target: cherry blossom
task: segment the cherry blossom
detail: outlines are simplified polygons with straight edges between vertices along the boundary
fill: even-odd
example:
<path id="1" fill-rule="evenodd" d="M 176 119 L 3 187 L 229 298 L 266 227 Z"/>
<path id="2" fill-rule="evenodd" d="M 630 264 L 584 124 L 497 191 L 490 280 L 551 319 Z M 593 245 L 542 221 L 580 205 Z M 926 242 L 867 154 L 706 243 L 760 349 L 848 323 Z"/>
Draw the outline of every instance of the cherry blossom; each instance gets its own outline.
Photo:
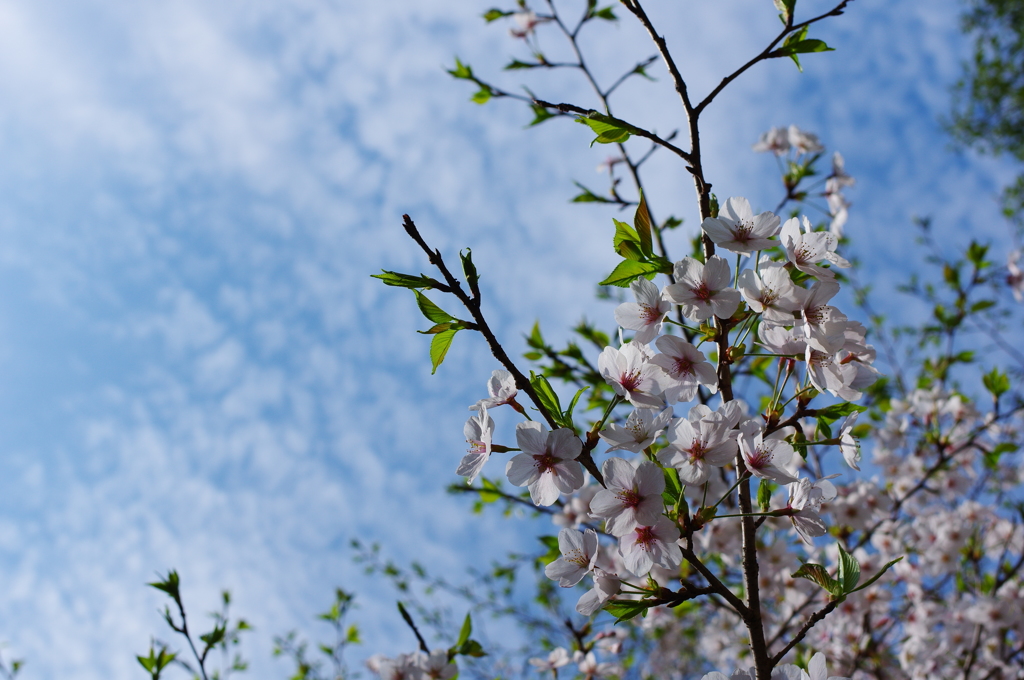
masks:
<path id="1" fill-rule="evenodd" d="M 628 416 L 624 426 L 620 426 L 616 423 L 609 423 L 607 427 L 599 433 L 600 438 L 611 445 L 606 451 L 627 450 L 637 454 L 651 445 L 669 423 L 672 417 L 672 409 L 668 408 L 659 412 L 655 409 L 637 408 Z"/>
<path id="2" fill-rule="evenodd" d="M 740 294 L 738 290 L 729 287 L 731 279 L 731 271 L 728 263 L 717 255 L 709 258 L 707 263 L 703 264 L 694 258 L 687 257 L 673 265 L 676 282 L 665 287 L 665 296 L 673 302 L 681 305 L 684 316 L 697 321 L 702 321 L 714 316 L 725 319 L 732 316 L 740 302 Z"/>
<path id="3" fill-rule="evenodd" d="M 567 650 L 562 647 L 557 647 L 551 651 L 546 659 L 540 658 L 533 658 L 529 659 L 529 663 L 541 672 L 554 671 L 569 664 L 572 660 Z"/>
<path id="4" fill-rule="evenodd" d="M 766 132 L 761 134 L 758 142 L 752 147 L 755 152 L 771 152 L 778 156 L 782 156 L 789 152 L 791 147 L 790 142 L 789 131 L 785 128 L 779 127 L 775 127 Z"/>
<path id="5" fill-rule="evenodd" d="M 700 226 L 715 244 L 732 252 L 745 255 L 770 248 L 777 244 L 773 239 L 779 232 L 780 218 L 774 214 L 766 211 L 755 216 L 746 197 L 733 197 L 728 199 L 717 217 L 706 217 Z"/>
<path id="6" fill-rule="evenodd" d="M 491 454 L 492 440 L 495 424 L 493 420 L 487 413 L 486 407 L 481 405 L 479 413 L 468 420 L 464 427 L 464 436 L 471 447 L 461 461 L 455 474 L 467 477 L 467 484 L 472 484 Z"/>
<path id="7" fill-rule="evenodd" d="M 795 529 L 802 540 L 809 545 L 813 544 L 813 538 L 824 535 L 827 531 L 827 526 L 819 515 L 821 503 L 830 501 L 836 497 L 837 493 L 833 484 L 828 480 L 839 475 L 832 475 L 812 483 L 808 479 L 802 478 L 786 486 L 789 493 L 789 502 L 788 507 L 798 512 L 790 517 Z"/>
<path id="8" fill-rule="evenodd" d="M 558 580 L 561 587 L 568 587 L 575 586 L 590 571 L 594 568 L 598 555 L 598 538 L 595 530 L 589 529 L 582 533 L 573 529 L 565 528 L 560 531 L 558 537 L 559 550 L 562 556 L 547 565 L 545 569 L 545 574 L 549 579 Z"/>
<path id="9" fill-rule="evenodd" d="M 576 612 L 588 617 L 597 611 L 609 600 L 621 591 L 621 582 L 619 577 L 596 567 L 592 572 L 593 582 L 593 588 L 580 597 L 576 606 Z"/>
<path id="10" fill-rule="evenodd" d="M 781 430 L 766 436 L 758 426 L 753 432 L 750 428 L 741 428 L 738 440 L 739 450 L 743 456 L 746 467 L 755 476 L 782 484 L 788 484 L 796 481 L 797 477 L 788 471 L 794 452 L 790 444 L 785 441 L 785 432 Z"/>
<path id="11" fill-rule="evenodd" d="M 703 385 L 713 394 L 717 392 L 718 384 L 717 372 L 702 353 L 692 344 L 676 336 L 665 335 L 658 338 L 655 345 L 662 352 L 652 358 L 651 362 L 662 369 L 664 376 L 659 381 L 664 391 L 663 396 L 668 403 L 685 402 L 693 400 L 697 393 L 699 386 Z"/>
<path id="12" fill-rule="evenodd" d="M 647 574 L 655 564 L 670 569 L 676 569 L 682 561 L 682 553 L 676 542 L 680 536 L 678 527 L 669 519 L 662 516 L 653 525 L 643 526 L 636 526 L 633 530 L 619 538 L 619 551 L 622 556 L 625 566 L 631 573 L 640 576 Z"/>
<path id="13" fill-rule="evenodd" d="M 515 401 L 517 390 L 514 378 L 510 372 L 496 368 L 488 382 L 488 390 L 490 397 L 479 401 L 468 408 L 475 411 L 482 407 L 489 409 L 498 406 L 508 404 L 519 410 L 518 405 Z"/>
<path id="14" fill-rule="evenodd" d="M 795 217 L 784 222 L 780 236 L 788 260 L 798 269 L 820 280 L 833 279 L 834 273 L 818 265 L 823 259 L 841 268 L 850 267 L 849 263 L 834 252 L 837 245 L 837 239 L 831 232 L 814 232 L 807 217 L 802 217 L 803 231 L 801 229 L 801 220 Z"/>
<path id="15" fill-rule="evenodd" d="M 749 269 L 744 270 L 739 277 L 739 290 L 753 311 L 762 314 L 763 323 L 777 325 L 793 325 L 796 311 L 803 309 L 807 295 L 806 290 L 793 284 L 788 272 L 782 264 L 769 261 L 762 261 L 759 272 Z"/>
<path id="16" fill-rule="evenodd" d="M 861 450 L 859 440 L 853 436 L 852 432 L 859 414 L 855 411 L 848 416 L 844 421 L 841 427 L 839 437 L 839 446 L 844 459 L 851 468 L 858 471 L 860 470 L 859 463 L 861 459 Z"/>
<path id="17" fill-rule="evenodd" d="M 531 498 L 536 505 L 548 506 L 557 501 L 560 493 L 570 493 L 583 486 L 584 481 L 582 465 L 574 459 L 582 452 L 582 442 L 566 427 L 549 432 L 539 423 L 531 421 L 518 424 L 516 429 L 517 443 L 522 452 L 509 460 L 505 471 L 511 484 L 518 486 L 529 486 Z"/>
<path id="18" fill-rule="evenodd" d="M 629 285 L 636 299 L 635 303 L 622 303 L 615 309 L 614 314 L 616 321 L 622 328 L 637 331 L 632 341 L 648 345 L 661 331 L 664 317 L 671 309 L 671 303 L 663 298 L 661 292 L 655 284 L 645 278 L 641 277 Z"/>
<path id="19" fill-rule="evenodd" d="M 664 399 L 660 396 L 662 389 L 657 379 L 661 371 L 650 361 L 654 353 L 641 343 L 630 342 L 617 349 L 611 346 L 606 346 L 598 358 L 598 368 L 604 378 L 619 396 L 624 398 L 635 406 L 659 408 L 664 407 Z"/>
<path id="20" fill-rule="evenodd" d="M 674 420 L 668 431 L 669 446 L 658 453 L 658 458 L 664 465 L 676 468 L 683 483 L 695 486 L 707 481 L 712 466 L 721 467 L 731 463 L 737 451 L 736 437 L 738 433 L 734 429 L 742 416 L 741 407 L 734 401 L 721 406 L 717 412 L 700 403 L 692 407 L 687 417 Z"/>
<path id="21" fill-rule="evenodd" d="M 648 461 L 642 461 L 636 466 L 620 458 L 613 457 L 604 462 L 602 469 L 606 487 L 597 493 L 591 503 L 591 515 L 605 519 L 605 531 L 615 536 L 621 536 L 632 530 L 638 525 L 650 525 L 655 523 L 665 508 L 661 495 L 665 487 L 664 475 L 658 466 Z"/>

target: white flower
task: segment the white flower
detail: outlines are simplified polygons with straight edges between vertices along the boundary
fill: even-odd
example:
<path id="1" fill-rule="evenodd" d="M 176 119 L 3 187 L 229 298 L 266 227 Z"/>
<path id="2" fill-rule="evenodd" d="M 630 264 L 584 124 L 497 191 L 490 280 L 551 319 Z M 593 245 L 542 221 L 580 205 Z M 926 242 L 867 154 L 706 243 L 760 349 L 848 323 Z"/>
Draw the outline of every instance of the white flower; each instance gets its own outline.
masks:
<path id="1" fill-rule="evenodd" d="M 800 538 L 809 545 L 813 544 L 812 538 L 827 534 L 827 526 L 819 515 L 821 503 L 833 500 L 838 495 L 833 484 L 828 480 L 839 475 L 831 475 L 812 484 L 808 479 L 802 478 L 786 486 L 789 493 L 789 502 L 788 507 L 798 512 L 790 518 Z"/>
<path id="2" fill-rule="evenodd" d="M 784 439 L 784 431 L 777 431 L 765 437 L 759 426 L 754 432 L 751 428 L 743 427 L 738 439 L 739 449 L 743 456 L 746 467 L 754 475 L 760 478 L 774 481 L 780 484 L 788 484 L 794 482 L 798 479 L 787 471 L 795 451 Z"/>
<path id="3" fill-rule="evenodd" d="M 533 658 L 529 659 L 529 663 L 535 667 L 540 672 L 544 672 L 553 671 L 567 665 L 571 662 L 571 658 L 567 650 L 561 647 L 558 647 L 551 651 L 546 659 L 538 658 Z"/>
<path id="4" fill-rule="evenodd" d="M 734 429 L 742 416 L 742 411 L 736 401 L 721 405 L 718 411 L 713 411 L 705 405 L 699 404 L 691 408 L 687 418 L 676 419 L 670 427 L 668 433 L 669 446 L 658 453 L 658 459 L 665 465 L 675 467 L 683 483 L 693 486 L 703 484 L 710 476 L 710 467 L 723 467 L 733 461 L 737 450 L 736 437 L 738 433 Z"/>
<path id="5" fill-rule="evenodd" d="M 657 381 L 660 371 L 650 360 L 653 354 L 645 345 L 632 342 L 625 344 L 620 350 L 608 345 L 598 357 L 598 368 L 604 378 L 619 396 L 624 398 L 634 405 L 660 408 L 664 406 L 664 400 L 660 397 L 661 387 Z"/>
<path id="6" fill-rule="evenodd" d="M 788 130 L 786 128 L 776 127 L 766 132 L 761 134 L 758 142 L 752 147 L 755 152 L 771 152 L 778 156 L 783 156 L 791 149 Z"/>
<path id="7" fill-rule="evenodd" d="M 606 519 L 605 530 L 615 536 L 620 536 L 632 530 L 638 525 L 653 525 L 664 511 L 664 502 L 661 495 L 665 487 L 664 474 L 658 466 L 649 461 L 643 461 L 636 467 L 623 459 L 614 457 L 605 461 L 602 468 L 606 488 L 599 491 L 591 502 L 591 515 Z"/>
<path id="8" fill-rule="evenodd" d="M 488 383 L 488 390 L 490 398 L 481 400 L 468 408 L 472 410 L 478 410 L 482 407 L 489 409 L 501 405 L 507 404 L 515 406 L 515 398 L 517 391 L 513 375 L 501 368 L 493 371 Z"/>
<path id="9" fill-rule="evenodd" d="M 788 220 L 782 227 L 780 238 L 785 249 L 787 258 L 798 269 L 820 280 L 833 279 L 835 273 L 821 267 L 816 263 L 826 260 L 836 267 L 847 268 L 850 264 L 834 252 L 838 241 L 831 232 L 815 232 L 806 216 L 802 218 L 803 231 L 801 231 L 801 221 L 795 217 Z"/>
<path id="10" fill-rule="evenodd" d="M 799 154 L 812 153 L 819 153 L 825 149 L 815 134 L 800 130 L 796 125 L 789 125 L 788 132 L 789 144 L 796 149 Z"/>
<path id="11" fill-rule="evenodd" d="M 576 608 L 577 612 L 585 616 L 589 616 L 600 609 L 609 599 L 620 592 L 621 582 L 616 575 L 608 573 L 596 567 L 592 573 L 594 586 L 578 600 Z"/>
<path id="12" fill-rule="evenodd" d="M 472 484 L 491 454 L 492 440 L 495 424 L 493 420 L 487 413 L 486 407 L 481 405 L 479 413 L 468 420 L 464 427 L 464 436 L 471 447 L 461 461 L 456 474 L 467 477 L 467 484 Z"/>
<path id="13" fill-rule="evenodd" d="M 625 426 L 621 426 L 616 423 L 609 423 L 607 427 L 599 433 L 600 437 L 610 445 L 608 452 L 619 450 L 627 450 L 637 454 L 652 444 L 668 424 L 672 416 L 672 408 L 667 408 L 659 413 L 655 409 L 637 408 L 627 418 Z"/>
<path id="14" fill-rule="evenodd" d="M 855 411 L 848 416 L 842 424 L 839 436 L 840 441 L 839 446 L 844 459 L 851 468 L 860 471 L 859 464 L 861 458 L 861 450 L 859 440 L 853 436 L 852 432 L 859 414 Z"/>
<path id="15" fill-rule="evenodd" d="M 1018 249 L 1011 252 L 1008 257 L 1007 266 L 1007 275 L 1006 280 L 1017 302 L 1024 302 L 1024 273 L 1018 264 L 1021 257 L 1021 250 Z"/>
<path id="16" fill-rule="evenodd" d="M 709 217 L 704 220 L 701 226 L 715 244 L 734 253 L 749 255 L 757 251 L 768 249 L 777 244 L 772 238 L 779 233 L 780 218 L 772 213 L 767 211 L 754 216 L 748 200 L 742 197 L 728 198 L 717 218 Z"/>
<path id="17" fill-rule="evenodd" d="M 449 680 L 458 674 L 458 668 L 454 661 L 449 661 L 448 656 L 448 650 L 440 649 L 435 649 L 428 655 L 417 652 L 416 659 L 416 665 L 422 672 L 422 676 L 423 680 L 431 679 L 434 680 Z"/>
<path id="18" fill-rule="evenodd" d="M 592 651 L 584 654 L 580 651 L 576 651 L 574 655 L 574 660 L 577 664 L 579 670 L 585 677 L 588 680 L 599 678 L 607 678 L 622 675 L 622 669 L 616 664 L 609 662 L 604 662 L 598 663 L 595 655 Z"/>
<path id="19" fill-rule="evenodd" d="M 582 452 L 582 442 L 566 427 L 549 432 L 539 423 L 531 421 L 518 424 L 516 429 L 517 443 L 522 452 L 509 460 L 505 471 L 511 484 L 518 486 L 529 486 L 531 498 L 536 505 L 548 506 L 557 501 L 560 493 L 570 493 L 583 486 L 584 481 L 582 465 L 574 459 Z"/>
<path id="20" fill-rule="evenodd" d="M 671 309 L 671 303 L 663 298 L 661 292 L 655 284 L 645 278 L 641 277 L 629 285 L 636 299 L 635 303 L 622 303 L 615 309 L 614 314 L 616 321 L 622 328 L 636 331 L 633 341 L 645 344 L 649 344 L 661 331 L 664 317 Z"/>
<path id="21" fill-rule="evenodd" d="M 723 319 L 731 317 L 740 303 L 740 292 L 729 287 L 731 274 L 730 266 L 725 260 L 717 256 L 712 256 L 705 265 L 690 256 L 674 264 L 674 273 L 677 283 L 666 286 L 665 294 L 668 299 L 680 305 L 685 316 L 696 321 L 706 320 L 713 315 Z"/>
<path id="22" fill-rule="evenodd" d="M 590 571 L 594 568 L 598 554 L 598 538 L 595 530 L 589 529 L 584 533 L 564 527 L 559 533 L 558 537 L 559 549 L 562 556 L 546 566 L 545 574 L 549 579 L 558 580 L 561 587 L 568 587 L 575 586 Z"/>
<path id="23" fill-rule="evenodd" d="M 685 402 L 693 400 L 700 385 L 704 385 L 711 393 L 717 393 L 718 381 L 716 370 L 695 346 L 676 336 L 665 335 L 658 338 L 655 345 L 662 352 L 652 358 L 651 362 L 661 368 L 665 375 L 659 381 L 664 391 L 663 396 L 668 403 Z"/>
<path id="24" fill-rule="evenodd" d="M 806 297 L 805 289 L 797 287 L 792 281 L 784 265 L 767 260 L 763 260 L 760 266 L 760 273 L 747 269 L 742 272 L 739 278 L 739 290 L 753 311 L 762 314 L 762 318 L 765 323 L 775 325 L 794 325 L 795 313 L 803 307 Z"/>
<path id="25" fill-rule="evenodd" d="M 662 515 L 655 524 L 650 526 L 637 526 L 630 532 L 619 538 L 619 551 L 622 556 L 624 564 L 629 571 L 638 576 L 646 575 L 657 564 L 668 569 L 676 569 L 682 561 L 681 549 L 677 544 L 680 534 L 677 525 Z"/>

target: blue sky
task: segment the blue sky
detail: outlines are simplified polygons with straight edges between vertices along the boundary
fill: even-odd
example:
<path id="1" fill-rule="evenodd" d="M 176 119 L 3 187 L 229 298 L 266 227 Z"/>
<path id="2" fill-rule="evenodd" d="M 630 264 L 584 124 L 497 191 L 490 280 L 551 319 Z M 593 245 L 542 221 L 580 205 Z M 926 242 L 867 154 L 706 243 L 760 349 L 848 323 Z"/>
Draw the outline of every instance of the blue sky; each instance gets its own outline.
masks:
<path id="1" fill-rule="evenodd" d="M 429 241 L 450 256 L 469 245 L 482 272 L 488 314 L 512 351 L 536 318 L 556 340 L 584 314 L 609 323 L 611 308 L 593 300 L 593 285 L 614 265 L 608 209 L 568 204 L 574 178 L 600 189 L 596 167 L 608 150 L 590 147 L 585 128 L 558 121 L 525 132 L 526 107 L 505 102 L 470 105 L 470 89 L 442 72 L 456 55 L 510 89 L 528 77 L 498 69 L 522 50 L 500 25 L 485 26 L 479 16 L 491 3 L 396 0 L 374 3 L 345 0 L 172 0 L 158 4 L 109 0 L 5 0 L 0 6 L 0 406 L 0 636 L 14 655 L 28 659 L 27 678 L 142 678 L 134 658 L 162 628 L 159 596 L 142 585 L 159 571 L 176 567 L 197 615 L 212 608 L 221 587 L 234 591 L 237 612 L 257 626 L 246 647 L 254 678 L 283 677 L 285 666 L 269 658 L 271 635 L 310 625 L 337 585 L 360 590 L 368 653 L 410 650 L 386 588 L 373 588 L 350 559 L 349 539 L 377 540 L 398 560 L 420 559 L 451 575 L 531 542 L 498 517 L 469 517 L 465 501 L 444 494 L 463 449 L 462 424 L 495 364 L 478 339 L 462 333 L 444 366 L 432 378 L 412 297 L 368 279 L 379 268 L 418 272 L 428 267 L 400 230 L 402 212 L 411 212 Z M 813 31 L 839 51 L 806 58 L 804 75 L 783 59 L 759 66 L 727 90 L 709 111 L 703 148 L 718 196 L 744 195 L 763 210 L 778 202 L 771 158 L 750 153 L 750 146 L 769 126 L 796 123 L 844 154 L 857 183 L 848 230 L 868 278 L 884 291 L 913 266 L 911 216 L 931 214 L 941 235 L 963 240 L 968 232 L 1006 242 L 994 195 L 1012 169 L 994 160 L 954 155 L 938 123 L 965 52 L 954 1 L 856 0 L 845 15 Z M 670 41 L 695 92 L 705 92 L 777 30 L 770 1 L 652 2 L 649 11 Z M 681 115 L 659 65 L 654 86 L 635 81 L 622 88 L 617 113 L 662 131 L 681 126 Z M 654 52 L 635 25 L 625 20 L 589 38 L 595 68 L 607 77 Z M 647 178 L 656 215 L 676 213 L 693 228 L 692 186 L 681 166 L 656 155 Z M 594 105 L 582 84 L 559 73 L 534 82 L 539 96 Z M 808 13 L 830 3 L 801 0 Z"/>

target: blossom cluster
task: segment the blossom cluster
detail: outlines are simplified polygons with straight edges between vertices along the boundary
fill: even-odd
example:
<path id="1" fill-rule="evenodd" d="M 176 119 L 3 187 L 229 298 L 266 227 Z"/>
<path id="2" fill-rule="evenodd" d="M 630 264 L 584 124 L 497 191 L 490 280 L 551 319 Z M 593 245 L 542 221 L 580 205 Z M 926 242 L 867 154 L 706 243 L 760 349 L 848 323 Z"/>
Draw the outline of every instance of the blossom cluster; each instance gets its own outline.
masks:
<path id="1" fill-rule="evenodd" d="M 694 324 L 730 324 L 743 339 L 751 335 L 762 354 L 777 358 L 779 373 L 794 379 L 794 393 L 808 402 L 815 391 L 851 401 L 877 379 L 874 349 L 866 342 L 864 326 L 848 318 L 832 302 L 839 289 L 834 269 L 850 266 L 836 251 L 838 240 L 831 232 L 814 230 L 807 217 L 782 220 L 770 212 L 754 214 L 746 198 L 729 198 L 716 216 L 705 219 L 701 229 L 720 249 L 737 254 L 748 266 L 735 272 L 724 258 L 714 254 L 703 261 L 689 256 L 673 264 L 673 281 L 661 288 L 642 276 L 630 284 L 634 299 L 615 308 L 616 324 L 633 335 L 630 341 L 604 348 L 597 360 L 597 368 L 616 396 L 615 403 L 628 402 L 634 409 L 621 422 L 611 418 L 597 433 L 614 455 L 602 465 L 603 486 L 589 483 L 580 459 L 584 444 L 569 427 L 550 431 L 537 421 L 520 422 L 516 427 L 517 453 L 506 463 L 506 476 L 512 485 L 528 487 L 532 501 L 541 507 L 559 503 L 568 518 L 558 537 L 562 556 L 547 566 L 547 575 L 565 587 L 574 586 L 590 573 L 594 586 L 580 599 L 576 610 L 589 616 L 636 578 L 669 581 L 682 563 L 680 523 L 662 498 L 669 469 L 685 487 L 698 490 L 720 483 L 726 471 L 786 486 L 789 499 L 783 510 L 800 538 L 810 544 L 828 531 L 820 507 L 837 496 L 828 476 L 813 480 L 801 475 L 803 459 L 793 451 L 794 427 L 777 427 L 782 401 L 781 387 L 773 396 L 775 415 L 750 415 L 743 400 L 720 401 L 715 409 L 709 403 L 719 388 L 719 372 L 695 341 Z M 513 375 L 497 369 L 488 384 L 489 397 L 477 402 L 464 430 L 471 447 L 457 470 L 472 483 L 493 452 L 494 408 L 508 404 L 522 412 Z M 860 450 L 851 433 L 857 417 L 853 412 L 830 443 L 839 446 L 849 467 L 859 469 Z M 675 416 L 676 405 L 695 401 L 684 415 Z M 614 549 L 599 540 L 597 529 L 616 543 Z M 690 339 L 665 332 L 681 326 Z M 618 457 L 627 452 L 639 455 L 633 459 Z"/>

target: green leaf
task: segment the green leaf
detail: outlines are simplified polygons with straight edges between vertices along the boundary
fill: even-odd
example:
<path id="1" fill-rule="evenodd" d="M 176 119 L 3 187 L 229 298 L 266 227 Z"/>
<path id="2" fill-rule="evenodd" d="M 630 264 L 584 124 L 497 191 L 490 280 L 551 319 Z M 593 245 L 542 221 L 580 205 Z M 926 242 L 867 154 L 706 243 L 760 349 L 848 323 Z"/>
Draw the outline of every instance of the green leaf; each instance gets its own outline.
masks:
<path id="1" fill-rule="evenodd" d="M 539 325 L 539 320 L 534 325 L 529 336 L 527 338 L 527 343 L 531 348 L 538 349 L 542 349 L 546 346 Z"/>
<path id="2" fill-rule="evenodd" d="M 430 356 L 432 363 L 432 376 L 435 372 L 443 361 L 451 345 L 453 339 L 459 329 L 448 329 L 435 334 L 431 342 L 430 351 Z"/>
<path id="3" fill-rule="evenodd" d="M 564 417 L 565 421 L 572 423 L 572 418 L 574 410 L 580 398 L 584 392 L 590 388 L 590 386 L 586 386 L 579 389 L 572 399 L 568 408 L 565 412 Z"/>
<path id="4" fill-rule="evenodd" d="M 993 449 L 984 453 L 984 465 L 989 469 L 994 471 L 998 470 L 1000 459 L 1003 454 L 1016 452 L 1019 448 L 1016 444 L 1008 442 L 1002 442 L 994 447 Z"/>
<path id="5" fill-rule="evenodd" d="M 512 59 L 514 60 L 504 67 L 504 70 L 529 69 L 543 67 L 544 64 L 537 62 L 524 62 L 517 59 Z"/>
<path id="6" fill-rule="evenodd" d="M 842 544 L 838 544 L 839 554 L 839 565 L 837 577 L 844 593 L 848 593 L 853 592 L 859 581 L 861 573 L 861 569 L 858 561 L 843 548 Z"/>
<path id="7" fill-rule="evenodd" d="M 823 566 L 813 563 L 804 563 L 797 571 L 792 574 L 792 578 L 804 578 L 815 583 L 833 595 L 838 596 L 842 595 L 843 593 L 840 583 L 831 577 Z"/>
<path id="8" fill-rule="evenodd" d="M 526 127 L 530 127 L 535 126 L 557 116 L 559 114 L 554 113 L 542 106 L 535 104 L 530 104 L 530 105 L 535 117 Z"/>
<path id="9" fill-rule="evenodd" d="M 479 297 L 479 287 L 478 289 L 479 275 L 476 267 L 472 260 L 472 256 L 471 249 L 467 248 L 465 255 L 460 250 L 460 258 L 468 286 L 475 297 Z"/>
<path id="10" fill-rule="evenodd" d="M 986 390 L 988 391 L 997 399 L 1010 389 L 1010 383 L 1008 377 L 1005 373 L 1000 372 L 998 368 L 994 367 L 989 373 L 983 375 L 983 383 Z"/>
<path id="11" fill-rule="evenodd" d="M 447 70 L 449 74 L 458 79 L 472 79 L 473 75 L 471 67 L 461 62 L 457 56 L 455 59 L 456 68 Z"/>
<path id="12" fill-rule="evenodd" d="M 417 290 L 414 290 L 419 308 L 426 318 L 436 324 L 456 321 L 456 319 L 442 310 L 425 296 Z"/>
<path id="13" fill-rule="evenodd" d="M 826 418 L 833 422 L 840 418 L 848 416 L 855 412 L 861 413 L 866 411 L 867 407 L 847 402 L 836 404 L 817 410 L 817 416 Z"/>
<path id="14" fill-rule="evenodd" d="M 860 585 L 860 586 L 849 592 L 856 592 L 867 588 L 880 578 L 890 568 L 895 564 L 903 559 L 903 556 L 892 560 L 887 563 L 873 576 L 867 581 Z"/>
<path id="15" fill-rule="evenodd" d="M 589 202 L 610 203 L 614 203 L 615 201 L 595 194 L 589 189 L 578 182 L 573 182 L 582 192 L 573 198 L 570 202 L 577 202 L 584 203 Z"/>
<path id="16" fill-rule="evenodd" d="M 474 657 L 482 657 L 487 655 L 480 643 L 474 640 L 469 640 L 460 646 L 457 652 L 459 654 Z"/>
<path id="17" fill-rule="evenodd" d="M 598 135 L 591 143 L 591 147 L 595 143 L 607 144 L 612 143 L 620 143 L 626 141 L 632 134 L 630 130 L 632 126 L 603 114 L 593 112 L 587 116 L 576 117 L 576 121 L 589 127 Z"/>
<path id="18" fill-rule="evenodd" d="M 652 239 L 652 231 L 650 218 L 648 208 L 643 194 L 641 191 L 640 201 L 634 216 L 634 229 L 638 237 L 640 249 L 643 254 L 648 257 L 653 254 Z"/>
<path id="19" fill-rule="evenodd" d="M 514 13 L 509 11 L 504 11 L 497 9 L 490 9 L 481 16 L 489 23 L 506 16 L 510 16 Z"/>
<path id="20" fill-rule="evenodd" d="M 536 393 L 545 411 L 557 421 L 561 421 L 563 417 L 559 399 L 547 379 L 542 375 L 537 375 L 531 370 L 530 378 L 530 382 Z"/>
<path id="21" fill-rule="evenodd" d="M 155 582 L 148 583 L 148 585 L 164 592 L 177 601 L 180 597 L 180 581 L 178 573 L 174 570 L 170 570 L 164 580 Z"/>
<path id="22" fill-rule="evenodd" d="M 487 103 L 491 99 L 492 93 L 489 87 L 481 87 L 469 100 L 475 103 L 482 105 Z"/>
<path id="23" fill-rule="evenodd" d="M 645 616 L 647 611 L 651 605 L 642 601 L 620 600 L 611 600 L 604 606 L 604 610 L 616 617 L 616 623 L 626 621 L 642 614 Z"/>
<path id="24" fill-rule="evenodd" d="M 662 270 L 662 266 L 657 263 L 643 262 L 627 259 L 619 263 L 611 273 L 598 285 L 612 285 L 622 287 L 628 287 L 631 282 L 645 275 L 649 280 Z"/>
<path id="25" fill-rule="evenodd" d="M 622 251 L 623 244 L 634 244 L 637 250 L 642 254 L 640 250 L 640 237 L 634 228 L 625 222 L 613 219 L 616 229 L 613 238 L 613 247 L 618 254 L 626 257 Z M 634 259 L 640 259 L 639 257 Z"/>
<path id="26" fill-rule="evenodd" d="M 415 289 L 431 289 L 438 286 L 439 282 L 431 278 L 424 275 L 415 276 L 403 274 L 386 270 L 382 270 L 381 274 L 370 275 L 371 277 L 380 279 L 385 285 Z"/>
<path id="27" fill-rule="evenodd" d="M 672 467 L 667 467 L 663 469 L 665 480 L 665 488 L 662 495 L 666 505 L 673 506 L 677 503 L 682 492 L 682 486 L 676 469 Z"/>
<path id="28" fill-rule="evenodd" d="M 824 41 L 813 39 L 804 39 L 792 41 L 788 38 L 785 45 L 769 53 L 769 58 L 786 57 L 790 57 L 802 72 L 802 67 L 797 56 L 799 54 L 811 53 L 829 51 L 834 51 L 834 48 L 829 47 Z M 806 34 L 806 26 L 800 33 Z"/>
<path id="29" fill-rule="evenodd" d="M 458 639 L 455 645 L 457 647 L 462 647 L 470 638 L 472 631 L 472 622 L 470 613 L 467 613 L 460 631 Z"/>
<path id="30" fill-rule="evenodd" d="M 770 506 L 772 491 L 770 483 L 765 479 L 761 479 L 758 487 L 757 498 L 758 505 L 762 512 L 767 512 Z"/>
<path id="31" fill-rule="evenodd" d="M 614 14 L 612 6 L 608 6 L 592 12 L 591 15 L 593 17 L 599 18 L 610 21 L 614 21 L 617 20 L 617 16 Z"/>

